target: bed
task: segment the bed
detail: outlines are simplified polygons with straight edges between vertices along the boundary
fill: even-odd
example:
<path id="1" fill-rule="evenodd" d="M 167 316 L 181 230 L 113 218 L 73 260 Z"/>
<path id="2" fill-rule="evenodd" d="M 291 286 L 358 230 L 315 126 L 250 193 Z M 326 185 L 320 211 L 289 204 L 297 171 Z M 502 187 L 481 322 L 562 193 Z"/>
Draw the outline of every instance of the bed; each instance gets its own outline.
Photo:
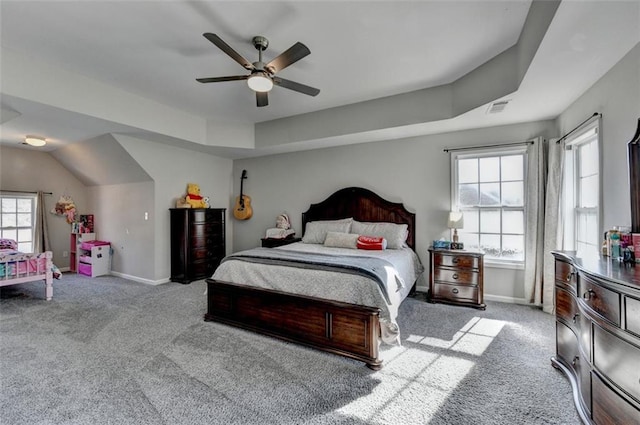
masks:
<path id="1" fill-rule="evenodd" d="M 51 251 L 46 251 L 42 253 L 24 253 L 17 251 L 17 244 L 11 240 L 3 239 L 0 250 L 0 287 L 36 281 L 44 281 L 45 287 L 45 297 L 47 301 L 52 299 L 53 295 L 53 282 L 55 270 L 52 259 L 53 256 Z"/>
<path id="2" fill-rule="evenodd" d="M 233 254 L 225 258 L 212 277 L 207 280 L 207 312 L 204 320 L 219 322 L 254 331 L 361 361 L 374 371 L 382 368 L 382 361 L 379 357 L 379 345 L 383 342 L 399 341 L 395 316 L 400 303 L 415 288 L 415 281 L 423 269 L 415 252 L 415 214 L 408 211 L 402 204 L 388 201 L 367 189 L 351 187 L 339 190 L 320 203 L 313 204 L 302 215 L 303 241 L 308 236 L 307 231 L 320 222 L 351 219 L 361 223 L 394 223 L 390 226 L 402 225 L 406 232 L 402 249 L 388 249 L 372 255 L 385 257 L 371 261 L 385 262 L 408 256 L 414 269 L 410 277 L 398 272 L 403 278 L 397 279 L 395 268 L 384 267 L 389 276 L 395 278 L 397 287 L 392 284 L 386 294 L 376 279 L 357 272 L 329 271 L 270 264 L 253 264 L 251 259 L 229 257 L 269 257 L 290 256 L 284 251 L 293 251 L 294 257 L 306 255 L 300 252 L 321 250 L 321 248 L 299 242 L 274 249 L 260 248 Z M 350 267 L 362 257 L 369 258 L 369 251 L 340 248 L 332 248 Z M 343 300 L 339 287 L 352 295 Z M 289 282 L 296 279 L 296 286 L 292 288 Z M 278 279 L 288 283 L 281 288 Z M 242 263 L 242 269 L 234 265 Z M 357 290 L 351 289 L 356 284 Z"/>

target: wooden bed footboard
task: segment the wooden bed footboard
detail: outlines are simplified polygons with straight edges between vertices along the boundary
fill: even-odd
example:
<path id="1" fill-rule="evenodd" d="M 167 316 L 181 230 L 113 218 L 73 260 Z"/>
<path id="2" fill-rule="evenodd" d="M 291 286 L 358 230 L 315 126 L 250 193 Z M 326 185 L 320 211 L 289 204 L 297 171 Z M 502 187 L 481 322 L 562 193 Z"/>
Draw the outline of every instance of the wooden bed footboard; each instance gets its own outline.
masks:
<path id="1" fill-rule="evenodd" d="M 207 312 L 203 318 L 207 321 L 215 321 L 246 329 L 365 362 L 368 367 L 378 371 L 383 365 L 378 356 L 380 334 L 379 317 L 380 309 L 259 288 L 211 279 L 207 279 Z"/>

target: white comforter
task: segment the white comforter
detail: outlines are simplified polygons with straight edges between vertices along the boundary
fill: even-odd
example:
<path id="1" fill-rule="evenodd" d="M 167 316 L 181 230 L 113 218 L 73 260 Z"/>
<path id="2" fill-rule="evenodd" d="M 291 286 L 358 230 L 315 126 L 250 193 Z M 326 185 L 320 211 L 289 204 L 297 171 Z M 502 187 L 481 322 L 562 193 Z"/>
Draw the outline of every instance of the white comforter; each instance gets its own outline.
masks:
<path id="1" fill-rule="evenodd" d="M 277 249 L 350 256 L 374 256 L 392 263 L 395 267 L 387 269 L 387 292 L 390 303 L 386 301 L 379 286 L 373 279 L 353 274 L 276 265 L 269 265 L 239 261 L 224 261 L 213 274 L 213 279 L 245 284 L 262 288 L 278 290 L 301 295 L 311 296 L 354 304 L 381 308 L 380 316 L 382 340 L 389 344 L 400 344 L 399 331 L 396 321 L 399 306 L 409 293 L 415 281 L 424 270 L 417 255 L 409 248 L 394 250 L 372 251 L 327 247 L 323 245 L 298 242 Z"/>

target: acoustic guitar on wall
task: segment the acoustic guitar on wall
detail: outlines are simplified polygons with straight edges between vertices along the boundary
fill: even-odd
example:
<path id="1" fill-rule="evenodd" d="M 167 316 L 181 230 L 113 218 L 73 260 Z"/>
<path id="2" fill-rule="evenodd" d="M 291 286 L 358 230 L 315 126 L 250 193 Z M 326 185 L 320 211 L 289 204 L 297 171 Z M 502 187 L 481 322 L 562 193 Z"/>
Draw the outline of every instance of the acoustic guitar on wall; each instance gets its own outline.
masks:
<path id="1" fill-rule="evenodd" d="M 251 218 L 252 214 L 251 202 L 251 198 L 247 195 L 243 194 L 243 180 L 247 178 L 247 174 L 246 170 L 242 170 L 240 195 L 236 199 L 235 205 L 233 210 L 233 214 L 236 219 L 241 220 L 247 220 Z"/>

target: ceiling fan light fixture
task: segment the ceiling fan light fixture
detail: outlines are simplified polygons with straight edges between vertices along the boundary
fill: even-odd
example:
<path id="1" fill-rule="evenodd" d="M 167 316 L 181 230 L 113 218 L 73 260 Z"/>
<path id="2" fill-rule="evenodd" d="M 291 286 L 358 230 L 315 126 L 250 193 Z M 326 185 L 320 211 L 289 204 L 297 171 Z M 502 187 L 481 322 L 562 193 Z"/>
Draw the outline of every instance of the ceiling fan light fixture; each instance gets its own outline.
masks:
<path id="1" fill-rule="evenodd" d="M 40 147 L 46 145 L 46 140 L 43 138 L 32 136 L 26 136 L 25 139 L 25 143 L 31 146 Z"/>
<path id="2" fill-rule="evenodd" d="M 273 82 L 271 78 L 264 72 L 255 72 L 247 79 L 247 83 L 249 87 L 254 91 L 259 92 L 269 92 L 273 87 Z"/>

